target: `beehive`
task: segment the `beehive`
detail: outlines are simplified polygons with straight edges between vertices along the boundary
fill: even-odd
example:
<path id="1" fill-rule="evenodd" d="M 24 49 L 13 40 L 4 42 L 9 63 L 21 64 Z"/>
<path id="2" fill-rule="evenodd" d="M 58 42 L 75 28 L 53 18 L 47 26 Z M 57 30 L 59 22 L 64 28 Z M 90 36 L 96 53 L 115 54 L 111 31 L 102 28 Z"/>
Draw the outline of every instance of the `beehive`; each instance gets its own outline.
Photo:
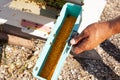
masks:
<path id="1" fill-rule="evenodd" d="M 40 72 L 40 76 L 45 78 L 49 80 L 50 80 L 53 74 L 54 70 L 61 55 L 67 40 L 73 27 L 75 23 L 76 19 L 75 17 L 70 16 L 68 17 L 67 17 L 59 33 L 56 38 L 56 40 L 52 46 L 52 48 L 47 59 L 45 64 L 43 68 L 41 74 Z"/>

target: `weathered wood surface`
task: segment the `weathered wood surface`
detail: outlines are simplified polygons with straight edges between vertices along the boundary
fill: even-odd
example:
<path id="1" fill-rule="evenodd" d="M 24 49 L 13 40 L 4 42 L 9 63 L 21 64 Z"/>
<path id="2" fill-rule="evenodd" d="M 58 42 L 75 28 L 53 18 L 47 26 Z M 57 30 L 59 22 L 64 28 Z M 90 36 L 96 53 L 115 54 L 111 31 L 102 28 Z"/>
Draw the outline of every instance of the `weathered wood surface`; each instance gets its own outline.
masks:
<path id="1" fill-rule="evenodd" d="M 27 48 L 32 49 L 34 48 L 34 42 L 31 40 L 23 38 L 9 34 L 1 32 L 0 33 L 0 40 L 4 40 L 5 41 L 9 44 L 22 46 Z"/>

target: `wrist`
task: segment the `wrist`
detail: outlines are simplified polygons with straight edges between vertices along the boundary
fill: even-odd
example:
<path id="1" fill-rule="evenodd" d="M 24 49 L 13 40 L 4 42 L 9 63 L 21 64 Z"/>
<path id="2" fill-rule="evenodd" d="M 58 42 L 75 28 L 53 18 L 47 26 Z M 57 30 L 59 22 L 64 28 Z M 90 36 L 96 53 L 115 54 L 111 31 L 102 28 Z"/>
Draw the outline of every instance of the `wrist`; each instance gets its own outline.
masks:
<path id="1" fill-rule="evenodd" d="M 104 34 L 106 37 L 107 38 L 108 38 L 115 34 L 113 29 L 109 27 L 111 26 L 110 25 L 109 22 L 102 22 L 101 25 L 104 32 Z"/>
<path id="2" fill-rule="evenodd" d="M 109 24 L 109 28 L 111 28 L 113 34 L 115 34 L 120 33 L 120 16 L 112 20 L 108 21 Z"/>

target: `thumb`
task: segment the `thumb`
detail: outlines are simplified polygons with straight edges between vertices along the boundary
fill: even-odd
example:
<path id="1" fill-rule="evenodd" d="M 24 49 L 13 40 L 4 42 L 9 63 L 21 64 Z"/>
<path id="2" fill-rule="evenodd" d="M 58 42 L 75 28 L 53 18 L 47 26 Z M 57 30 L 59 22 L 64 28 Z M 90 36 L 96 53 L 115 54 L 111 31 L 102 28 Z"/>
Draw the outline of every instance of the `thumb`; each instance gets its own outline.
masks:
<path id="1" fill-rule="evenodd" d="M 78 54 L 82 52 L 90 49 L 89 45 L 85 45 L 89 43 L 88 37 L 87 37 L 85 38 L 84 38 L 79 42 L 77 44 L 73 45 L 72 52 L 75 52 L 73 53 Z"/>
<path id="2" fill-rule="evenodd" d="M 70 40 L 71 45 L 75 45 L 76 44 L 87 36 L 88 35 L 86 35 L 83 33 L 79 34 L 81 35 L 76 36 Z"/>

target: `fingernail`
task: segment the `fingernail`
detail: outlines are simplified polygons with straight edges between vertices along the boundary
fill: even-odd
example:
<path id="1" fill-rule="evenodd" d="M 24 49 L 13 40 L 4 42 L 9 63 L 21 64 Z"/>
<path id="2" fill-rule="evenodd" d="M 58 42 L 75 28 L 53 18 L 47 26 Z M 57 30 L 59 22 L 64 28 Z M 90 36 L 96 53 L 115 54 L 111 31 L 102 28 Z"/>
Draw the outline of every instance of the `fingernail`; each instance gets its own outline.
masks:
<path id="1" fill-rule="evenodd" d="M 75 40 L 73 39 L 70 40 L 71 45 L 74 45 L 75 44 Z"/>

